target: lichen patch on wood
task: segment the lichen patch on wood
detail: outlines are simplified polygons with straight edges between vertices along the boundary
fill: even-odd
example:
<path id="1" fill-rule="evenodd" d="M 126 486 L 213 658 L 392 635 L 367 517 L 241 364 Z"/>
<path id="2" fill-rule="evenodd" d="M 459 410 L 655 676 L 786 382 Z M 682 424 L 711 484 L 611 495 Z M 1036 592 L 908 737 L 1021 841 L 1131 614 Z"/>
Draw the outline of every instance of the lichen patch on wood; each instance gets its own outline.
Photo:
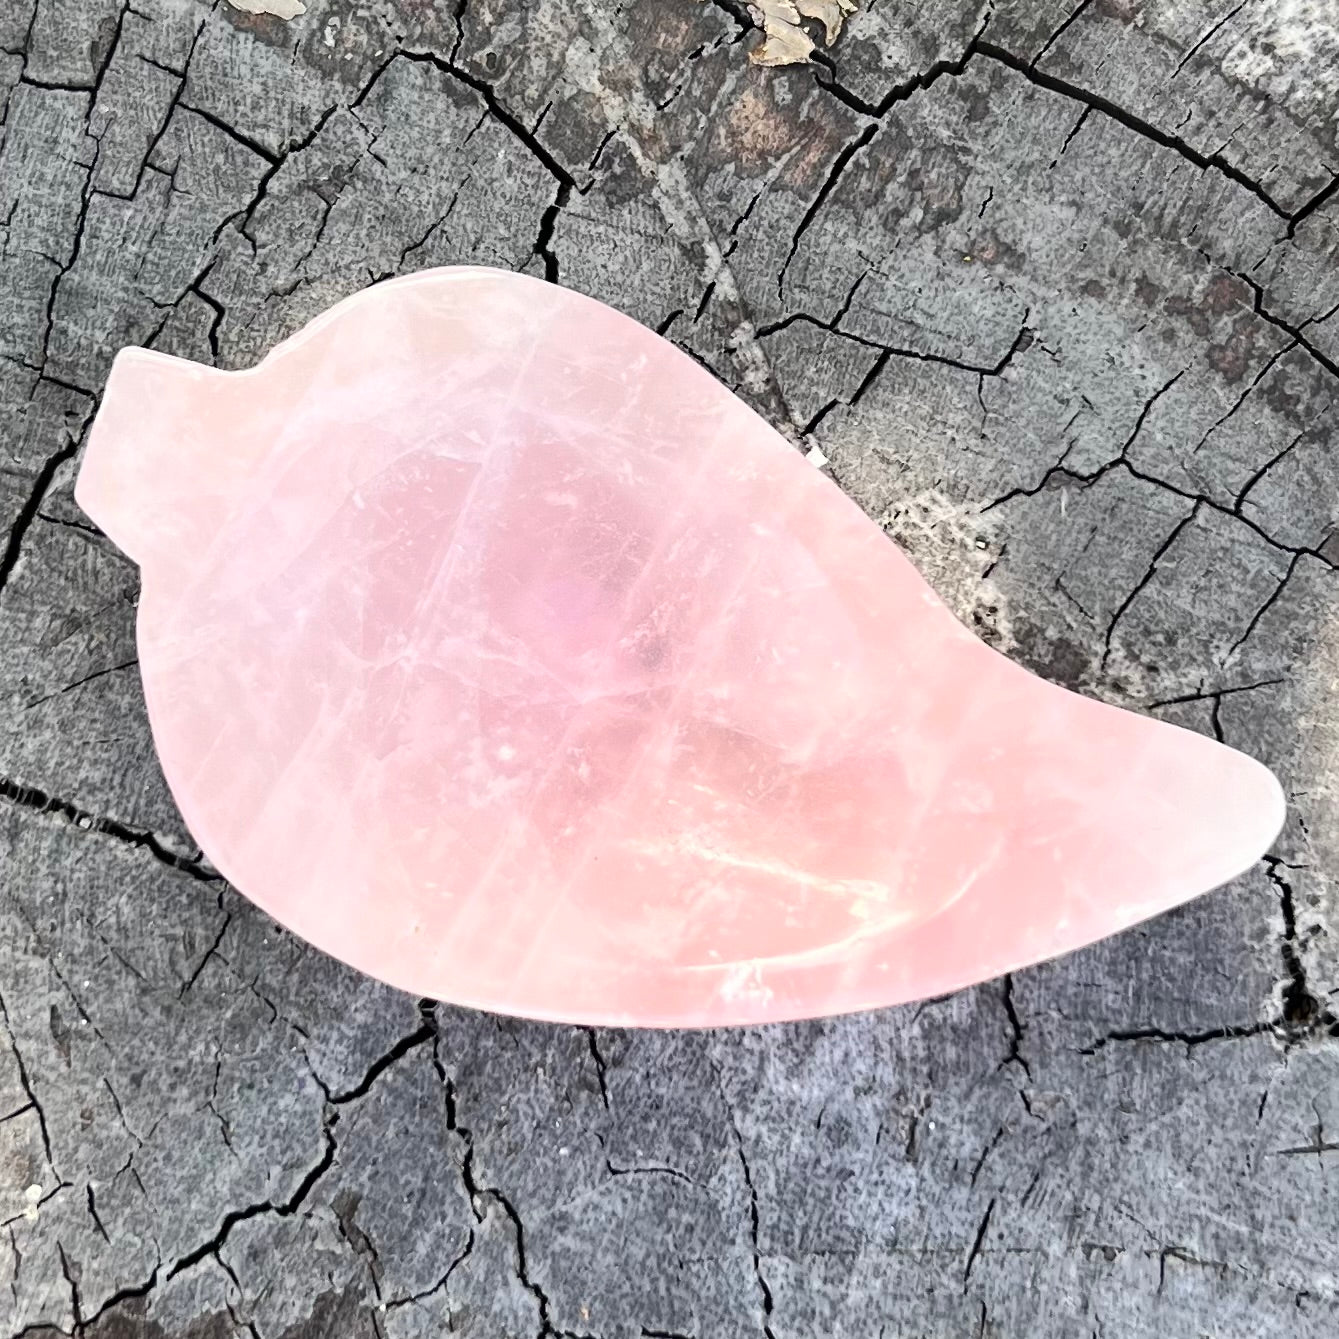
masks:
<path id="1" fill-rule="evenodd" d="M 306 4 L 301 0 L 227 0 L 232 7 L 243 12 L 256 15 L 268 15 L 284 20 L 290 20 L 306 12 Z"/>
<path id="2" fill-rule="evenodd" d="M 756 64 L 767 66 L 781 66 L 803 62 L 809 59 L 815 49 L 815 43 L 807 28 L 809 21 L 822 25 L 824 42 L 829 46 L 836 40 L 848 15 L 856 10 L 856 0 L 749 0 L 750 8 L 757 14 L 765 39 L 752 50 L 750 58 Z"/>

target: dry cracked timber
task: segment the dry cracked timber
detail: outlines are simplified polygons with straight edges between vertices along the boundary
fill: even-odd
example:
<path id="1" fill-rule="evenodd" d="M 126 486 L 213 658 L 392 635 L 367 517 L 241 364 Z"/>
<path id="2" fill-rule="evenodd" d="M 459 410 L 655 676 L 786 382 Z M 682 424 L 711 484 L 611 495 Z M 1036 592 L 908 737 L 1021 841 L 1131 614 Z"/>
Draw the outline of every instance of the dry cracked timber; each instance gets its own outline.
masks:
<path id="1" fill-rule="evenodd" d="M 770 72 L 748 65 L 752 16 L 734 0 L 313 0 L 292 24 L 194 0 L 8 0 L 0 19 L 0 1335 L 111 1339 L 583 1335 L 607 1339 L 1316 1335 L 1339 1333 L 1339 1043 L 1334 1039 L 1336 819 L 1339 310 L 1339 42 L 1324 5 L 1257 0 L 868 1 L 817 64 Z M 519 268 L 593 293 L 661 329 L 801 444 L 819 444 L 837 481 L 899 542 L 980 634 L 1054 680 L 1222 737 L 1271 763 L 1291 796 L 1289 825 L 1271 858 L 1231 887 L 1110 943 L 944 1000 L 833 1022 L 716 1034 L 646 1035 L 519 1024 L 410 1000 L 342 970 L 282 934 L 216 878 L 181 826 L 155 767 L 134 666 L 135 573 L 71 504 L 71 475 L 113 351 L 126 342 L 241 367 L 336 299 L 391 274 L 461 260 Z"/>

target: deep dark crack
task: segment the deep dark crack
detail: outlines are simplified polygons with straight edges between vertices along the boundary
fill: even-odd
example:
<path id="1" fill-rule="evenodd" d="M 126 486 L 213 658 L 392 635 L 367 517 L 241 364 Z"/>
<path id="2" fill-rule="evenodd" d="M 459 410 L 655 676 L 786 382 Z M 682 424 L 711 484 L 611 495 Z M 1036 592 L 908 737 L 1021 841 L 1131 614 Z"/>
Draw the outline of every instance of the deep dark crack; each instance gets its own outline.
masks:
<path id="1" fill-rule="evenodd" d="M 0 992 L 0 1024 L 4 1027 L 15 1061 L 20 1085 L 28 1100 L 28 1104 L 36 1114 L 45 1157 L 48 1164 L 59 1179 L 53 1156 L 49 1129 L 43 1107 L 38 1099 L 12 1024 L 9 1012 L 4 1000 L 3 992 Z"/>
<path id="2" fill-rule="evenodd" d="M 27 495 L 8 531 L 4 547 L 0 552 L 0 594 L 4 591 L 19 562 L 24 540 L 59 469 L 76 455 L 82 435 L 83 428 L 78 434 L 71 434 L 63 445 L 48 456 L 38 471 Z"/>
<path id="3" fill-rule="evenodd" d="M 982 1250 L 983 1246 L 997 1202 L 993 1197 L 988 1203 L 984 1213 L 980 1221 L 964 1265 L 963 1276 L 963 1290 L 966 1291 L 973 1269 Z"/>
<path id="4" fill-rule="evenodd" d="M 106 676 L 137 667 L 139 663 L 137 656 L 129 660 L 91 672 L 53 691 L 31 700 L 25 704 L 25 710 L 31 710 L 46 703 Z"/>
<path id="5" fill-rule="evenodd" d="M 1278 217 L 1288 221 L 1292 217 L 1260 184 L 1219 153 L 1206 155 L 1175 135 L 1162 129 L 1107 98 L 1037 67 L 1005 48 L 981 39 L 973 44 L 973 52 L 1011 68 L 1037 86 L 1088 106 L 1104 114 L 1145 139 L 1171 150 L 1201 170 L 1214 169 L 1253 195 Z"/>
<path id="6" fill-rule="evenodd" d="M 59 797 L 52 796 L 38 788 L 0 777 L 0 801 L 41 814 L 50 814 L 61 818 L 81 831 L 98 833 L 147 852 L 161 863 L 204 882 L 211 883 L 222 882 L 221 876 L 201 863 L 190 859 L 172 850 L 156 835 L 148 830 L 132 827 L 112 818 L 95 814 Z"/>
<path id="7" fill-rule="evenodd" d="M 1238 4 L 1219 18 L 1187 49 L 1172 72 L 1171 78 L 1175 79 L 1198 52 L 1212 40 L 1222 28 L 1242 10 L 1250 0 L 1239 0 Z"/>
<path id="8" fill-rule="evenodd" d="M 1091 1056 L 1111 1045 L 1119 1043 L 1140 1042 L 1184 1045 L 1189 1050 L 1210 1042 L 1246 1038 L 1277 1033 L 1277 1024 L 1264 1021 L 1250 1024 L 1228 1025 L 1196 1031 L 1175 1031 L 1152 1027 L 1113 1030 L 1085 1046 L 1078 1048 L 1080 1055 Z"/>
<path id="9" fill-rule="evenodd" d="M 1091 4 L 1093 0 L 1078 0 L 1077 4 L 1061 23 L 1048 37 L 1046 41 L 1029 63 L 1031 67 L 1037 66 L 1073 23 L 1078 20 Z"/>
<path id="10" fill-rule="evenodd" d="M 1283 926 L 1283 934 L 1280 946 L 1286 976 L 1282 998 L 1284 1022 L 1293 1027 L 1308 1027 L 1323 1017 L 1324 1011 L 1320 1002 L 1309 988 L 1305 970 L 1298 948 L 1298 930 L 1295 897 L 1291 882 L 1284 873 L 1286 867 L 1277 857 L 1265 856 L 1264 863 L 1267 877 L 1278 893 Z"/>
<path id="11" fill-rule="evenodd" d="M 1002 1064 L 1017 1064 L 1029 1080 L 1032 1076 L 1030 1067 L 1021 1050 L 1022 1037 L 1026 1029 L 1018 1015 L 1013 994 L 1013 975 L 1007 972 L 1002 979 L 1002 999 L 1010 1030 L 1010 1038 L 1009 1051 Z"/>
<path id="12" fill-rule="evenodd" d="M 783 296 L 787 273 L 804 236 L 837 186 L 846 169 L 859 151 L 868 145 L 879 129 L 878 122 L 870 122 L 859 131 L 836 155 L 826 176 L 801 218 L 793 233 L 789 248 L 778 273 L 777 282 L 777 296 Z"/>
<path id="13" fill-rule="evenodd" d="M 593 1026 L 586 1026 L 582 1029 L 586 1036 L 589 1050 L 595 1069 L 602 1102 L 607 1111 L 610 1107 L 610 1098 L 607 1083 L 607 1066 L 599 1047 L 597 1032 Z"/>
<path id="14" fill-rule="evenodd" d="M 341 1108 L 366 1096 L 381 1075 L 392 1065 L 410 1051 L 434 1040 L 435 1026 L 426 1022 L 400 1040 L 370 1064 L 360 1080 L 339 1094 L 330 1094 L 318 1077 L 317 1082 L 326 1093 L 322 1103 L 322 1149 L 318 1157 L 303 1174 L 293 1192 L 282 1200 L 268 1198 L 225 1213 L 213 1235 L 169 1264 L 160 1261 L 148 1278 L 113 1293 L 96 1312 L 81 1321 L 79 1328 L 90 1326 L 100 1318 L 126 1302 L 146 1296 L 162 1283 L 177 1276 L 208 1258 L 218 1258 L 234 1229 L 241 1223 L 260 1216 L 272 1214 L 281 1217 L 292 1217 L 300 1212 L 316 1186 L 335 1164 L 338 1150 L 337 1131 Z"/>
<path id="15" fill-rule="evenodd" d="M 768 1339 L 776 1339 L 771 1324 L 774 1307 L 774 1298 L 762 1267 L 762 1257 L 760 1247 L 760 1220 L 758 1196 L 750 1164 L 745 1152 L 743 1137 L 733 1110 L 726 1099 L 722 1087 L 722 1099 L 725 1103 L 748 1198 L 749 1232 L 754 1274 L 760 1297 L 763 1335 Z"/>
<path id="16" fill-rule="evenodd" d="M 1108 623 L 1104 636 L 1104 647 L 1100 662 L 1101 669 L 1105 670 L 1113 650 L 1113 640 L 1116 627 L 1139 595 L 1153 579 L 1162 560 L 1180 535 L 1195 518 L 1200 504 L 1196 502 L 1189 512 L 1174 526 L 1153 555 L 1146 570 L 1116 609 Z"/>
<path id="17" fill-rule="evenodd" d="M 433 1042 L 435 1031 L 432 1023 L 425 1021 L 415 1030 L 398 1041 L 371 1064 L 358 1083 L 338 1093 L 332 1093 L 329 1098 L 330 1103 L 336 1107 L 359 1099 L 366 1095 L 382 1073 L 412 1051 Z"/>

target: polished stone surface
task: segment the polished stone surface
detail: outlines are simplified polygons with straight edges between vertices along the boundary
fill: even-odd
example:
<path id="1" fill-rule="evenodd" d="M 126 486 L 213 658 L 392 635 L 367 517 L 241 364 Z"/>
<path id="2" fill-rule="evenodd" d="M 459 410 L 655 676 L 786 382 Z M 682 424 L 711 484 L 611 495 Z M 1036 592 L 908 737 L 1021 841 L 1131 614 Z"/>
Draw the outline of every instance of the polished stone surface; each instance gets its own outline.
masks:
<path id="1" fill-rule="evenodd" d="M 155 739 L 173 794 L 206 853 L 241 891 L 302 936 L 361 969 L 414 992 L 515 1014 L 589 1022 L 691 1024 L 766 1021 L 858 1009 L 938 994 L 1106 936 L 1233 878 L 1264 853 L 1283 820 L 1282 792 L 1264 767 L 1215 741 L 1051 687 L 983 644 L 957 621 L 880 529 L 780 436 L 687 356 L 623 315 L 582 296 L 508 272 L 436 270 L 377 286 L 331 310 L 248 372 L 226 373 L 133 349 L 118 357 L 77 486 L 80 504 L 143 568 L 139 653 Z"/>

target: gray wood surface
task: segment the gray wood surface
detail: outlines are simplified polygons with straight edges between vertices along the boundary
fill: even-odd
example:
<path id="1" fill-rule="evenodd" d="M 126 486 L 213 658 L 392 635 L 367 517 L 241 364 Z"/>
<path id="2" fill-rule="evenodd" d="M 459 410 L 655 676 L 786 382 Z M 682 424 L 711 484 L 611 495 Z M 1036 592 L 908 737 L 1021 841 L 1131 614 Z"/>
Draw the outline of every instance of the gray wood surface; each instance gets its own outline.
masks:
<path id="1" fill-rule="evenodd" d="M 291 24 L 195 0 L 4 0 L 0 15 L 0 1072 L 0 1334 L 142 1339 L 584 1335 L 607 1339 L 1332 1336 L 1339 1332 L 1339 1053 L 1333 1017 L 1339 666 L 1336 409 L 1339 386 L 1339 32 L 1328 0 L 867 0 L 822 62 L 774 71 L 747 63 L 758 33 L 735 0 L 316 0 Z M 202 866 L 156 771 L 134 662 L 135 571 L 79 514 L 69 487 L 111 355 L 126 342 L 243 367 L 336 299 L 385 276 L 458 260 L 522 268 L 599 296 L 669 334 L 798 441 L 821 444 L 834 475 L 984 637 L 1057 682 L 1224 737 L 1277 769 L 1292 803 L 1276 853 L 1234 886 L 1089 951 L 930 1004 L 822 1023 L 713 1034 L 655 1035 L 530 1025 L 417 1002 L 344 971 L 280 932 Z"/>

